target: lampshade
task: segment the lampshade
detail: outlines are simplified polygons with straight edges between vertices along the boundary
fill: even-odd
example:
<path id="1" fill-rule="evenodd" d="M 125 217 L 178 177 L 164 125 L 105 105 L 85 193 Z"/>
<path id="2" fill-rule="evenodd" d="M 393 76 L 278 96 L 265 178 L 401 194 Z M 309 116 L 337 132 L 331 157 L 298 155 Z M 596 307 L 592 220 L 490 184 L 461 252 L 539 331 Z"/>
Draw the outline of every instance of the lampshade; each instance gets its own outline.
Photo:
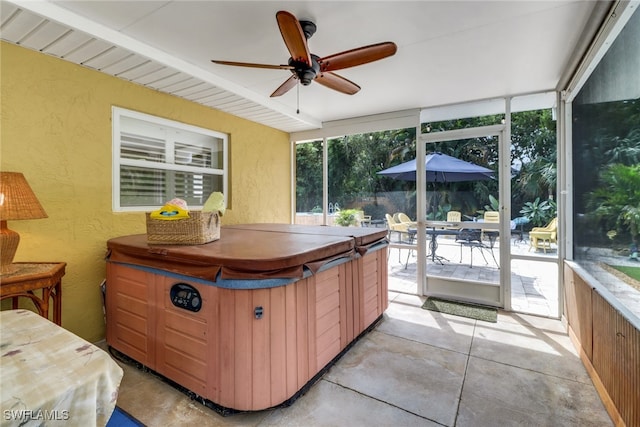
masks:
<path id="1" fill-rule="evenodd" d="M 48 217 L 46 213 L 28 184 L 22 173 L 10 172 L 0 172 L 0 275 L 9 274 L 14 271 L 12 264 L 20 239 L 19 234 L 7 228 L 7 220 L 13 220 L 39 219 Z"/>
<path id="2" fill-rule="evenodd" d="M 12 172 L 0 172 L 0 221 L 48 218 L 46 213 L 33 192 L 22 173 Z"/>

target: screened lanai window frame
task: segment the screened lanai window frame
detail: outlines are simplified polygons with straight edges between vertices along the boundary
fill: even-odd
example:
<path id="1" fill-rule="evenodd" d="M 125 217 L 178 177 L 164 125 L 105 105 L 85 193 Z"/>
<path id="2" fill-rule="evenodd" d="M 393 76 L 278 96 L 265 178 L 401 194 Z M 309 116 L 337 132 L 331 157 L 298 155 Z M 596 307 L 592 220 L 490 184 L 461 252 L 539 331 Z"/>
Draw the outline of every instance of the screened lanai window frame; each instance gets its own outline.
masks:
<path id="1" fill-rule="evenodd" d="M 213 180 L 212 191 L 221 191 L 225 196 L 227 206 L 228 172 L 228 134 L 114 106 L 112 110 L 112 208 L 114 212 L 133 212 L 154 210 L 173 197 L 180 197 L 182 192 L 190 192 L 193 196 L 187 200 L 190 208 L 201 208 L 211 191 L 205 187 L 205 179 Z M 178 177 L 173 181 L 169 178 L 163 181 L 163 185 L 170 185 L 166 191 L 157 190 L 156 198 L 152 203 L 126 204 L 122 203 L 122 168 L 137 169 L 149 175 L 157 174 L 163 178 L 174 175 Z M 135 154 L 133 146 L 142 147 L 139 158 Z M 192 156 L 194 149 L 203 153 L 202 157 Z M 167 170 L 176 174 L 166 174 Z M 123 152 L 123 146 L 129 150 Z M 200 197 L 194 196 L 200 192 Z"/>
<path id="2" fill-rule="evenodd" d="M 614 45 L 622 31 L 634 15 L 640 12 L 638 8 L 640 3 L 636 0 L 625 4 L 618 4 L 616 10 L 610 14 L 612 18 L 605 22 L 575 74 L 571 76 L 562 93 L 562 115 L 564 123 L 562 137 L 562 141 L 565 148 L 564 157 L 563 180 L 567 189 L 566 194 L 571 197 L 566 197 L 567 214 L 564 216 L 566 231 L 565 257 L 575 271 L 580 271 L 588 285 L 598 293 L 628 321 L 632 323 L 636 329 L 640 329 L 640 318 L 636 310 L 632 311 L 628 305 L 631 300 L 624 292 L 626 288 L 632 286 L 627 284 L 620 284 L 614 275 L 605 272 L 601 274 L 593 274 L 594 270 L 590 268 L 595 262 L 583 259 L 577 251 L 575 242 L 576 226 L 576 208 L 574 204 L 575 191 L 574 180 L 574 168 L 585 168 L 593 165 L 574 164 L 574 153 L 579 147 L 574 147 L 574 103 L 595 72 L 607 53 Z M 601 83 L 596 86 L 600 91 L 607 89 L 607 85 Z M 615 87 L 619 90 L 618 86 L 609 84 L 608 88 Z M 604 101 L 609 102 L 616 100 L 612 98 Z M 623 60 L 631 62 L 625 55 Z M 623 292 L 617 292 L 621 288 Z"/>

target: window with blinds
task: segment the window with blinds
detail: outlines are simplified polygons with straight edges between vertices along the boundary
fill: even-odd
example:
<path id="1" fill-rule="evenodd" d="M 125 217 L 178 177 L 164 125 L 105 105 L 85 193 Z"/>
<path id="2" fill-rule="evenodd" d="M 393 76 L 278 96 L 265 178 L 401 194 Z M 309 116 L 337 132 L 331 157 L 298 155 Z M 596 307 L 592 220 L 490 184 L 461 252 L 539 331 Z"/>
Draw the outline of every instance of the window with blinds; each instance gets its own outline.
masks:
<path id="1" fill-rule="evenodd" d="M 167 201 L 177 197 L 185 200 L 191 209 L 201 207 L 212 192 L 217 191 L 227 194 L 227 144 L 228 138 L 225 134 L 116 107 L 113 107 L 113 211 L 146 211 L 156 209 Z"/>

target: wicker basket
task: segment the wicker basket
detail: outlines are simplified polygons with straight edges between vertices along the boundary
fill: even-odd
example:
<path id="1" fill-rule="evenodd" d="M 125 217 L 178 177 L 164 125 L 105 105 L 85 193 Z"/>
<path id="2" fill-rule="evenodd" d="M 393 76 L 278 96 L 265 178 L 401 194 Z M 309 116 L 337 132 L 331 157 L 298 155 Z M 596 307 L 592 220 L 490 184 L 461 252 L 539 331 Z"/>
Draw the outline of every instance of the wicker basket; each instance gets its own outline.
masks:
<path id="1" fill-rule="evenodd" d="M 150 213 L 146 213 L 147 240 L 149 244 L 190 245 L 202 244 L 214 241 L 220 239 L 220 220 L 217 212 L 189 211 L 189 218 L 177 220 L 159 220 L 150 218 Z"/>

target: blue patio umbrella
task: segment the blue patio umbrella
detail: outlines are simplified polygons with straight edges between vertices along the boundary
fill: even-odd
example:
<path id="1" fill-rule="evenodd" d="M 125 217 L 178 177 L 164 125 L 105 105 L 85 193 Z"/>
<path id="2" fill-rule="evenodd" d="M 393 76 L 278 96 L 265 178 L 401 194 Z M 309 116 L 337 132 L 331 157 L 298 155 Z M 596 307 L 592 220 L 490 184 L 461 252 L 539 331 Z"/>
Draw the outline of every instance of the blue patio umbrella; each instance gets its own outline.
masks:
<path id="1" fill-rule="evenodd" d="M 487 168 L 441 153 L 433 153 L 425 156 L 426 176 L 427 182 L 441 183 L 466 181 L 487 180 L 494 178 L 494 172 Z M 411 181 L 416 181 L 416 159 L 414 159 L 378 172 L 377 174 L 400 180 Z"/>
<path id="2" fill-rule="evenodd" d="M 457 182 L 466 181 L 487 180 L 495 178 L 494 172 L 487 168 L 441 153 L 433 153 L 425 156 L 426 181 L 434 183 L 434 190 L 437 183 Z M 414 159 L 378 172 L 377 174 L 400 180 L 411 181 L 416 181 L 416 159 Z M 433 212 L 435 213 L 438 207 L 434 205 Z"/>

